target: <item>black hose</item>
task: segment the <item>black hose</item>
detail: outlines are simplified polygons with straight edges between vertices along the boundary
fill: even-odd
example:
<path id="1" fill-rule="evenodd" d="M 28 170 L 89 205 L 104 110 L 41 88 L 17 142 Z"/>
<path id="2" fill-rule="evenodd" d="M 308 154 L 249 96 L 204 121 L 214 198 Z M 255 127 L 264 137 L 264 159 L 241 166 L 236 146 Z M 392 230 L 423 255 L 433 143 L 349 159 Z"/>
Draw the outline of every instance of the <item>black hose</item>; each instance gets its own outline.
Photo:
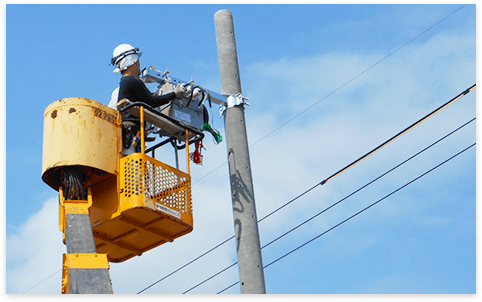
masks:
<path id="1" fill-rule="evenodd" d="M 87 194 L 84 186 L 85 176 L 81 167 L 77 166 L 70 166 L 63 168 L 64 197 L 64 199 L 69 200 L 87 200 Z"/>
<path id="2" fill-rule="evenodd" d="M 192 100 L 193 94 L 195 89 L 198 88 L 201 90 L 202 94 L 202 99 L 204 99 L 205 93 L 204 94 L 204 89 L 201 89 L 203 88 L 199 86 L 196 86 L 192 87 L 190 98 L 186 106 L 187 107 L 189 107 L 190 104 L 193 99 Z"/>
<path id="3" fill-rule="evenodd" d="M 201 99 L 198 104 L 198 107 L 201 106 L 201 105 L 205 98 L 206 93 L 205 90 L 201 89 L 202 95 Z"/>

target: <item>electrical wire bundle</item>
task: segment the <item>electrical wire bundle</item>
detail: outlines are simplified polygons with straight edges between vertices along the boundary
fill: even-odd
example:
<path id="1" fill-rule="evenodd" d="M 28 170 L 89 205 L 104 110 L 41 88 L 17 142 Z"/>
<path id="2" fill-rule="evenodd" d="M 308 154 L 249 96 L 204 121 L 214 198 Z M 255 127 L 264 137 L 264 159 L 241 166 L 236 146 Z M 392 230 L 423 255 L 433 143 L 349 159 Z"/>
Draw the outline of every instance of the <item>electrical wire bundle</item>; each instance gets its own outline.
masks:
<path id="1" fill-rule="evenodd" d="M 215 144 L 219 144 L 223 140 L 222 136 L 218 130 L 212 128 L 209 124 L 210 123 L 205 123 L 202 127 L 201 129 L 205 131 L 206 131 L 210 132 L 213 136 L 213 141 L 214 139 Z"/>
<path id="2" fill-rule="evenodd" d="M 75 166 L 65 167 L 63 170 L 63 181 L 64 187 L 63 189 L 64 199 L 69 200 L 86 200 L 87 196 L 83 181 L 85 177 L 81 167 Z"/>

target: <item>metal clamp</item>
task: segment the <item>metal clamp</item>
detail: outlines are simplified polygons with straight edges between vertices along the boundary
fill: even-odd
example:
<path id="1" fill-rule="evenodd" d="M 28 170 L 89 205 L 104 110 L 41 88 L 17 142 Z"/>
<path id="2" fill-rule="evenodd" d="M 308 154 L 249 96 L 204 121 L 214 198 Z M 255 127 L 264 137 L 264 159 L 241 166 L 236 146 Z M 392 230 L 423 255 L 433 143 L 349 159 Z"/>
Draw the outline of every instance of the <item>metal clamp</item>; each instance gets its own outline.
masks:
<path id="1" fill-rule="evenodd" d="M 238 105 L 245 105 L 243 104 L 251 105 L 245 101 L 250 99 L 246 97 L 241 94 L 237 94 L 239 95 L 231 95 L 227 97 L 227 104 L 225 105 L 220 106 L 219 110 L 220 112 L 220 116 L 223 117 L 224 117 L 225 111 L 229 108 L 231 108 Z"/>

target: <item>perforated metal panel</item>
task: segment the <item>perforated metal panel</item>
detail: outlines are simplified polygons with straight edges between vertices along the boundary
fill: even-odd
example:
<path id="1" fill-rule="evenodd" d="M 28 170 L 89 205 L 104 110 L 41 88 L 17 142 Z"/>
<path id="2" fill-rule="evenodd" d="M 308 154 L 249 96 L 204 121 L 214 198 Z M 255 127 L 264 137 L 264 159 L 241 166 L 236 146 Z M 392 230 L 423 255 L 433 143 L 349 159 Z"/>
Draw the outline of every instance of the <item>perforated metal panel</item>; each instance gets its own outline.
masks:
<path id="1" fill-rule="evenodd" d="M 155 209 L 182 220 L 187 223 L 192 225 L 191 186 L 190 176 L 183 172 L 161 162 L 153 158 L 139 153 L 135 153 L 121 159 L 121 199 L 125 199 L 129 204 L 138 203 L 144 203 L 147 201 L 153 201 Z"/>
<path id="2" fill-rule="evenodd" d="M 187 213 L 191 211 L 191 206 L 190 177 L 187 175 L 181 175 L 175 172 L 171 169 L 166 168 L 166 166 L 159 165 L 151 161 L 147 161 L 145 164 L 146 171 L 145 178 L 147 186 L 146 187 L 146 195 L 155 201 L 178 211 Z"/>

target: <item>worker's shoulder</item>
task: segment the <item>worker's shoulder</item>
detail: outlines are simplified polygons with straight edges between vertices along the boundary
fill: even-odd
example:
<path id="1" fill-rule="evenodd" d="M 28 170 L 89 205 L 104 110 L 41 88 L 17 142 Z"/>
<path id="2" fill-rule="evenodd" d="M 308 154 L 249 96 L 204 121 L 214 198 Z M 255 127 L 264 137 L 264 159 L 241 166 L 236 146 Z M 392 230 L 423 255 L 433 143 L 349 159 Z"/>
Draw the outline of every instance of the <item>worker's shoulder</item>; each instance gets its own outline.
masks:
<path id="1" fill-rule="evenodd" d="M 122 84 L 127 85 L 135 85 L 144 84 L 141 79 L 137 76 L 133 75 L 129 75 L 121 78 L 121 86 Z"/>

